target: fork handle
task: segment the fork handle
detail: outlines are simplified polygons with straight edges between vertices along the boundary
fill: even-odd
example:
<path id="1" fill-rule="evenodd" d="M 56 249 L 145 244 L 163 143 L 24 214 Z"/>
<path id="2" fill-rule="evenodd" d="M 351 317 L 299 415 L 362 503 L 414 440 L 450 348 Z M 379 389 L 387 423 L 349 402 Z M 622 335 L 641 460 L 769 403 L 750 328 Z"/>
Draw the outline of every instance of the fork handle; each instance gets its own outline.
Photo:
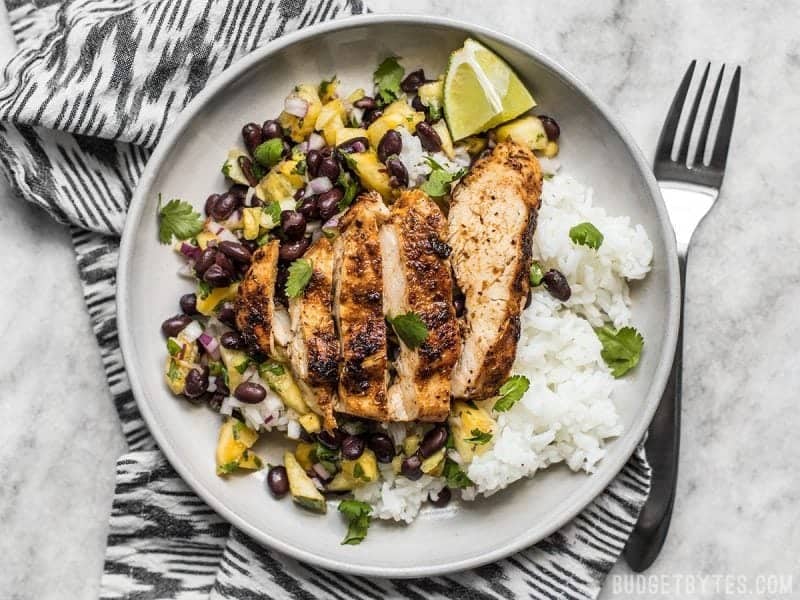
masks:
<path id="1" fill-rule="evenodd" d="M 665 389 L 650 426 L 645 446 L 648 460 L 652 469 L 652 479 L 649 497 L 641 511 L 636 525 L 624 551 L 626 561 L 634 572 L 640 572 L 648 568 L 658 555 L 666 538 L 671 520 L 678 474 L 680 439 L 682 352 L 683 324 L 683 302 L 685 285 L 686 257 L 681 253 L 679 260 L 681 291 L 681 304 L 678 337 L 673 365 Z"/>

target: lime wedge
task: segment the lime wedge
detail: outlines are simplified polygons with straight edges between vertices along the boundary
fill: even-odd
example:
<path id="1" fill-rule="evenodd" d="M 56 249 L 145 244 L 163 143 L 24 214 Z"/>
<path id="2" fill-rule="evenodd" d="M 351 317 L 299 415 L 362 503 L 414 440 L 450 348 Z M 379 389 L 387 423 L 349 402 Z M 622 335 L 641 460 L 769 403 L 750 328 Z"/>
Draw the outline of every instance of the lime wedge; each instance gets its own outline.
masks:
<path id="1" fill-rule="evenodd" d="M 497 55 L 475 40 L 467 39 L 462 47 L 451 54 L 444 85 L 444 106 L 445 116 L 453 139 L 458 140 L 486 130 L 515 117 L 535 106 L 534 99 L 508 64 Z"/>

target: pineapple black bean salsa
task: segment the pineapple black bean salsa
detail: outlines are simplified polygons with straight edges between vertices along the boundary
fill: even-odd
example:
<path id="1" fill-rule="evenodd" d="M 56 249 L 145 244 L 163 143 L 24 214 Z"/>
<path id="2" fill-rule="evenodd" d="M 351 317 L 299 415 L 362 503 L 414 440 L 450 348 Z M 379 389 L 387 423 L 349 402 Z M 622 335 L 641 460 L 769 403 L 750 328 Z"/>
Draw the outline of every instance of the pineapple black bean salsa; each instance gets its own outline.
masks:
<path id="1" fill-rule="evenodd" d="M 324 431 L 320 417 L 308 407 L 286 363 L 248 346 L 237 329 L 233 301 L 256 250 L 273 239 L 280 241 L 275 300 L 281 306 L 304 289 L 312 272 L 302 256 L 316 238 L 336 236 L 340 218 L 360 193 L 371 189 L 389 202 L 400 188 L 419 187 L 446 209 L 450 188 L 466 173 L 473 161 L 502 138 L 522 138 L 543 157 L 554 157 L 558 152 L 559 126 L 550 116 L 525 116 L 501 128 L 472 135 L 454 145 L 444 116 L 443 76 L 431 80 L 421 68 L 406 74 L 396 58 L 389 57 L 375 70 L 373 96 L 359 88 L 344 96 L 336 76 L 316 84 L 300 84 L 290 91 L 278 118 L 244 124 L 241 133 L 244 148 L 230 149 L 221 169 L 229 189 L 207 196 L 203 218 L 185 201 L 174 199 L 158 207 L 160 242 L 171 244 L 186 261 L 179 274 L 196 282 L 197 291 L 180 296 L 181 313 L 165 320 L 161 328 L 167 339 L 166 384 L 175 395 L 208 407 L 224 416 L 216 451 L 217 475 L 264 468 L 263 460 L 251 449 L 262 431 L 279 430 L 298 443 L 295 453 L 286 452 L 284 465 L 269 466 L 266 484 L 276 499 L 289 493 L 303 507 L 325 513 L 325 494 L 342 494 L 379 479 L 379 464 L 391 465 L 395 474 L 415 481 L 426 473 L 446 479 L 446 486 L 428 501 L 438 508 L 448 504 L 452 489 L 472 484 L 460 465 L 446 456 L 455 443 L 448 424 L 421 424 L 397 446 L 384 424 L 339 414 L 337 430 Z M 338 505 L 349 524 L 344 544 L 358 544 L 366 535 L 372 506 L 349 498 Z M 421 176 L 415 165 L 403 163 L 403 139 L 416 138 L 427 156 L 428 167 Z M 554 281 L 552 293 L 563 299 L 569 296 L 569 286 L 561 274 L 545 273 L 535 263 L 531 271 L 532 285 Z M 501 389 L 501 399 L 513 403 L 527 388 L 527 379 L 515 375 Z M 492 435 L 481 430 L 478 406 L 468 402 L 475 426 L 466 439 L 477 447 Z M 464 296 L 454 295 L 455 314 L 464 314 Z M 389 327 L 390 344 L 397 345 L 395 334 Z"/>

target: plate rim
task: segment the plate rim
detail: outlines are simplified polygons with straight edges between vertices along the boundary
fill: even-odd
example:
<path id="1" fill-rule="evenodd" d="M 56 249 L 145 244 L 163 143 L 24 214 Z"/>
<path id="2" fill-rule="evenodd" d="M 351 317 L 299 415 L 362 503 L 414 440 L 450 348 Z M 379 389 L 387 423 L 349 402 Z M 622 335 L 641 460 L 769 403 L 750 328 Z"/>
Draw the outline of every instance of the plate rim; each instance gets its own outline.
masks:
<path id="1" fill-rule="evenodd" d="M 463 20 L 406 13 L 373 13 L 328 21 L 286 34 L 241 58 L 214 79 L 197 94 L 167 129 L 148 161 L 131 199 L 121 239 L 117 275 L 116 310 L 120 346 L 132 392 L 146 425 L 171 465 L 190 488 L 224 519 L 263 545 L 297 559 L 330 570 L 361 576 L 407 578 L 435 576 L 473 568 L 497 561 L 537 543 L 570 521 L 596 498 L 620 472 L 638 445 L 650 422 L 665 387 L 677 343 L 680 303 L 680 290 L 677 251 L 674 235 L 658 185 L 648 163 L 630 134 L 605 103 L 596 97 L 584 83 L 557 62 L 533 47 L 501 32 Z M 657 213 L 666 250 L 668 293 L 666 335 L 661 346 L 659 360 L 647 394 L 638 416 L 627 433 L 627 439 L 618 438 L 615 442 L 623 444 L 623 450 L 615 461 L 604 463 L 604 473 L 592 474 L 596 481 L 563 503 L 558 516 L 545 526 L 522 531 L 504 545 L 486 554 L 478 553 L 471 557 L 432 565 L 422 563 L 413 567 L 394 567 L 358 565 L 321 556 L 262 532 L 234 513 L 219 499 L 202 485 L 184 465 L 150 409 L 135 366 L 133 332 L 128 303 L 131 258 L 135 250 L 134 238 L 141 222 L 146 199 L 145 192 L 151 187 L 160 165 L 195 117 L 226 85 L 269 56 L 299 41 L 337 31 L 359 27 L 384 24 L 411 25 L 430 25 L 456 29 L 499 41 L 545 65 L 564 82 L 590 101 L 626 146 L 645 182 Z"/>

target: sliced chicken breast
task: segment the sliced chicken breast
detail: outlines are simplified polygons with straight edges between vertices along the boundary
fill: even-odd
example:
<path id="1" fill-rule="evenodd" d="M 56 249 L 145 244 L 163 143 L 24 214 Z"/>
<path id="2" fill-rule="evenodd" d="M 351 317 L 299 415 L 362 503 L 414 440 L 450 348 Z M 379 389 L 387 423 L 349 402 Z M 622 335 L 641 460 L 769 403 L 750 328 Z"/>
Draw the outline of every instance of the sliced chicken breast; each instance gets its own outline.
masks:
<path id="1" fill-rule="evenodd" d="M 240 285 L 235 303 L 236 323 L 247 344 L 254 347 L 271 356 L 276 355 L 276 347 L 273 339 L 274 293 L 277 270 L 279 243 L 276 239 L 254 252 L 251 265 Z"/>
<path id="2" fill-rule="evenodd" d="M 389 214 L 379 194 L 373 192 L 361 195 L 343 217 L 340 226 L 340 233 L 334 244 L 335 261 L 334 272 L 334 313 L 338 329 L 342 360 L 339 371 L 337 410 L 348 414 L 379 420 L 387 420 L 389 416 L 386 403 L 387 367 L 386 326 L 383 310 L 383 270 L 378 231 Z"/>
<path id="3" fill-rule="evenodd" d="M 452 392 L 456 398 L 480 399 L 494 395 L 508 376 L 515 357 L 520 331 L 520 317 L 529 289 L 529 270 L 531 262 L 531 247 L 541 195 L 542 177 L 539 162 L 531 150 L 510 141 L 497 144 L 490 154 L 478 160 L 469 173 L 454 189 L 449 211 L 448 242 L 452 249 L 451 260 L 457 284 L 465 295 L 464 341 L 461 355 L 453 375 Z"/>
<path id="4" fill-rule="evenodd" d="M 459 329 L 452 301 L 452 279 L 449 260 L 450 248 L 445 241 L 447 234 L 447 221 L 441 210 L 423 191 L 408 190 L 403 192 L 391 209 L 390 219 L 381 229 L 380 235 L 384 274 L 383 288 L 386 315 L 390 317 L 411 312 L 418 314 L 428 329 L 428 336 L 419 348 L 413 349 L 400 342 L 399 354 L 395 363 L 396 377 L 388 392 L 389 419 L 393 421 L 442 421 L 448 417 L 450 406 L 452 372 L 461 351 Z"/>
<path id="5" fill-rule="evenodd" d="M 336 421 L 333 414 L 333 406 L 338 378 L 339 342 L 334 323 L 333 312 L 333 283 L 334 251 L 333 244 L 324 236 L 311 245 L 303 257 L 311 263 L 313 271 L 310 281 L 300 296 L 289 299 L 289 314 L 291 322 L 291 339 L 288 349 L 291 366 L 306 401 L 313 410 L 324 417 L 325 429 L 336 428 Z"/>

